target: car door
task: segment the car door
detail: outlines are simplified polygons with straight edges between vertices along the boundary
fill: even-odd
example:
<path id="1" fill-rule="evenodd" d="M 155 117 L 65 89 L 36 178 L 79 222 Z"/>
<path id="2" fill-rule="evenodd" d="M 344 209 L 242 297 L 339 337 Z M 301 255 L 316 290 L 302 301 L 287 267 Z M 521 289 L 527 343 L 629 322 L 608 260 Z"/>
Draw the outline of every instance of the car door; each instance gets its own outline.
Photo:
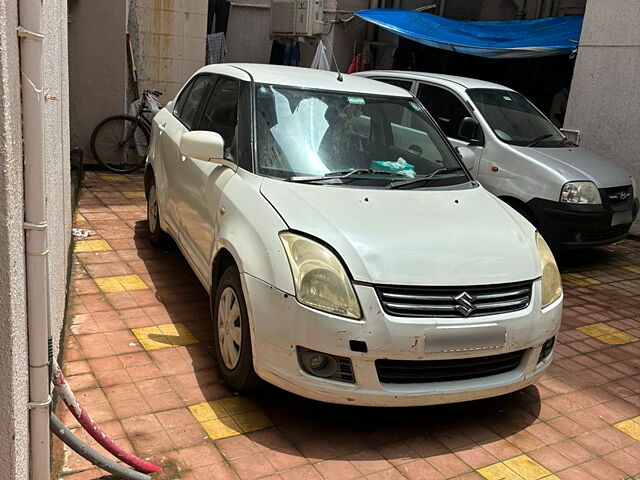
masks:
<path id="1" fill-rule="evenodd" d="M 228 166 L 187 157 L 184 161 L 181 174 L 183 178 L 181 184 L 180 195 L 183 200 L 180 207 L 180 214 L 184 235 L 194 262 L 204 277 L 208 278 L 217 228 L 219 201 L 224 187 L 236 170 Z M 225 158 L 233 163 L 237 163 L 237 139 L 239 84 L 237 79 L 218 77 L 214 87 L 203 101 L 204 106 L 196 129 L 220 133 L 225 143 Z"/>
<path id="2" fill-rule="evenodd" d="M 476 153 L 476 159 L 473 167 L 469 169 L 473 176 L 477 178 L 479 161 L 481 156 L 484 143 L 483 139 L 471 144 L 459 135 L 460 124 L 465 117 L 474 117 L 465 104 L 454 92 L 443 87 L 424 82 L 420 82 L 417 89 L 417 97 L 433 117 L 450 141 L 455 147 L 462 146 L 471 148 Z M 480 134 L 481 132 L 480 127 L 478 127 Z"/>
<path id="3" fill-rule="evenodd" d="M 165 121 L 159 124 L 162 154 L 166 175 L 166 197 L 162 214 L 167 216 L 168 222 L 177 240 L 183 244 L 180 211 L 184 199 L 181 195 L 182 185 L 184 181 L 184 159 L 180 152 L 180 140 L 183 134 L 192 129 L 199 117 L 203 99 L 209 91 L 213 81 L 211 74 L 203 74 L 193 78 L 180 94 L 173 108 L 173 114 L 166 117 Z"/>

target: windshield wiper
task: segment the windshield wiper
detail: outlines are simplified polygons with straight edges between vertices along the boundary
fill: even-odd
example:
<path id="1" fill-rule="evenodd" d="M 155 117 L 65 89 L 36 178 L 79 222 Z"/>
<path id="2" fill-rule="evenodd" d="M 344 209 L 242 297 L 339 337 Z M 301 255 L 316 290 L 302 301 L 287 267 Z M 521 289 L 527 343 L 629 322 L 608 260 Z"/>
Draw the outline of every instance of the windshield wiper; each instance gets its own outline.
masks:
<path id="1" fill-rule="evenodd" d="M 534 139 L 525 146 L 530 147 L 532 147 L 536 145 L 540 142 L 544 140 L 553 136 L 553 134 L 544 134 Z"/>
<path id="2" fill-rule="evenodd" d="M 450 168 L 444 168 L 438 169 L 426 176 L 420 178 L 403 181 L 399 181 L 390 183 L 386 188 L 389 189 L 394 189 L 421 183 L 426 182 L 430 180 L 437 175 L 444 173 L 449 173 L 464 170 L 460 167 Z"/>
<path id="3" fill-rule="evenodd" d="M 375 170 L 369 169 L 352 169 L 348 170 L 330 172 L 324 175 L 312 176 L 293 176 L 288 179 L 290 182 L 303 183 L 333 179 L 344 179 L 356 174 L 381 175 L 397 175 L 397 172 Z"/>

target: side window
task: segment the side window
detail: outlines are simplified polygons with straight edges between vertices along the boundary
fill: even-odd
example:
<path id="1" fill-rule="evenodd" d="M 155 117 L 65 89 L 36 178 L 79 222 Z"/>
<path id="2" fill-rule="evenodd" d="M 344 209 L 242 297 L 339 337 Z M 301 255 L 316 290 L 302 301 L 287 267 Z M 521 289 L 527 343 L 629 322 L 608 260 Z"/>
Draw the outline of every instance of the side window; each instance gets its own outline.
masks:
<path id="1" fill-rule="evenodd" d="M 471 115 L 468 110 L 459 98 L 452 93 L 440 87 L 424 84 L 420 84 L 417 96 L 447 136 L 448 137 L 459 139 L 458 132 L 462 119 Z"/>
<path id="2" fill-rule="evenodd" d="M 402 88 L 410 92 L 412 87 L 413 81 L 395 79 L 391 78 L 374 78 L 374 80 L 376 80 L 395 86 Z"/>
<path id="3" fill-rule="evenodd" d="M 225 144 L 225 153 L 236 149 L 236 129 L 238 121 L 238 107 L 239 81 L 225 78 L 221 78 L 216 85 L 210 96 L 204 109 L 199 129 L 217 132 L 223 137 Z M 233 158 L 236 158 L 236 152 L 232 151 Z"/>
<path id="4" fill-rule="evenodd" d="M 200 106 L 205 94 L 208 90 L 209 86 L 213 83 L 212 77 L 208 75 L 202 75 L 195 78 L 183 93 L 178 99 L 174 113 L 179 120 L 190 130 L 193 126 Z"/>

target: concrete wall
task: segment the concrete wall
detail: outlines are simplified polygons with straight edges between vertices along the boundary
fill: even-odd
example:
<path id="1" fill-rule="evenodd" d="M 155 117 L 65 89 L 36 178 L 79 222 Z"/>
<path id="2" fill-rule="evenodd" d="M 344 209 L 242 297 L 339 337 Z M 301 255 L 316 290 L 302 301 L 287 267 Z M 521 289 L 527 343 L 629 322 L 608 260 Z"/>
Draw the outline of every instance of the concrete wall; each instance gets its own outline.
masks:
<path id="1" fill-rule="evenodd" d="M 140 92 L 146 88 L 163 91 L 163 104 L 173 98 L 179 89 L 192 73 L 204 65 L 205 59 L 207 20 L 207 2 L 203 0 L 130 0 L 128 29 L 130 33 L 140 80 Z"/>
<path id="2" fill-rule="evenodd" d="M 0 480 L 25 480 L 29 477 L 28 436 L 28 369 L 25 292 L 24 237 L 22 226 L 23 218 L 23 171 L 20 90 L 20 73 L 18 42 L 16 32 L 18 24 L 17 0 L 0 1 L 0 150 L 0 313 L 0 362 L 4 375 L 0 388 Z M 45 158 L 48 168 L 47 189 L 48 221 L 50 228 L 50 268 L 52 331 L 56 348 L 60 337 L 65 305 L 67 262 L 71 220 L 69 184 L 68 78 L 67 74 L 66 13 L 67 1 L 43 0 L 44 17 L 43 32 L 46 38 L 44 63 L 45 77 Z"/>
<path id="3" fill-rule="evenodd" d="M 94 127 L 107 116 L 123 113 L 125 109 L 125 86 L 128 73 L 127 68 L 126 45 L 127 10 L 126 0 L 112 0 L 105 2 L 90 0 L 76 0 L 69 3 L 69 58 L 71 146 L 84 148 L 85 160 L 90 160 L 91 154 L 89 143 Z"/>
<path id="4" fill-rule="evenodd" d="M 636 1 L 622 0 L 611 0 L 604 2 L 590 0 L 588 1 L 564 127 L 582 130 L 582 145 L 626 168 L 640 186 L 640 162 L 637 155 L 640 150 L 640 97 L 638 93 L 640 78 L 640 10 Z M 640 234 L 640 222 L 636 222 L 634 232 Z"/>

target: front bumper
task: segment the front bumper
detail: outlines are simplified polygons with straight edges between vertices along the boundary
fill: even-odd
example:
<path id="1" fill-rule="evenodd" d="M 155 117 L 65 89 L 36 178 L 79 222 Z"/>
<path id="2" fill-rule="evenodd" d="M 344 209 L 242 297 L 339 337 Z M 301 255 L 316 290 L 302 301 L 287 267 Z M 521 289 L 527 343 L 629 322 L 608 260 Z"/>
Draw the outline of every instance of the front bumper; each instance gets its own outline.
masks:
<path id="1" fill-rule="evenodd" d="M 627 235 L 632 223 L 638 215 L 639 203 L 637 198 L 615 205 L 608 201 L 606 194 L 601 192 L 604 204 L 598 205 L 581 205 L 569 204 L 537 198 L 531 200 L 527 204 L 536 217 L 540 231 L 547 242 L 553 245 L 563 247 L 589 247 L 610 244 L 622 239 Z"/>
<path id="2" fill-rule="evenodd" d="M 521 389 L 534 382 L 551 363 L 552 355 L 539 362 L 541 348 L 544 342 L 557 334 L 561 321 L 562 298 L 542 311 L 540 307 L 540 280 L 534 281 L 532 299 L 528 307 L 520 311 L 483 317 L 426 319 L 422 318 L 393 317 L 384 313 L 374 289 L 370 286 L 356 285 L 355 289 L 362 307 L 364 319 L 359 321 L 349 320 L 320 312 L 299 304 L 295 298 L 245 273 L 242 278 L 250 317 L 255 371 L 266 381 L 296 394 L 325 402 L 372 406 L 416 406 L 466 401 L 500 395 Z M 472 358 L 505 353 L 523 351 L 522 358 L 517 367 L 509 372 L 470 379 L 408 384 L 382 383 L 379 379 L 375 363 L 376 359 L 403 360 L 434 360 Z M 503 347 L 488 350 L 435 353 L 425 353 L 425 330 L 436 325 L 467 325 L 494 323 L 506 327 L 506 341 Z M 349 383 L 315 377 L 303 371 L 298 362 L 297 350 L 298 346 L 328 354 L 350 358 L 356 383 Z M 349 340 L 366 341 L 368 352 L 352 351 Z"/>

